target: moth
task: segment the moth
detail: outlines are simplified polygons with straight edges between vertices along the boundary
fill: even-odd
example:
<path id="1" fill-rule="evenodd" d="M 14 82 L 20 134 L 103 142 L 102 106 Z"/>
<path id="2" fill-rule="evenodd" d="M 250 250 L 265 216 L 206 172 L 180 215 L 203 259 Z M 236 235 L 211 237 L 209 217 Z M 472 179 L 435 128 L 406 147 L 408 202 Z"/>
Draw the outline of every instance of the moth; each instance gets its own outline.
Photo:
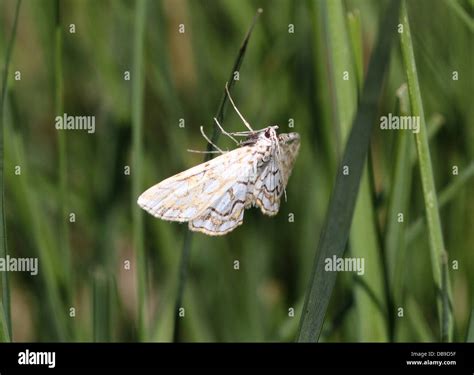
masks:
<path id="1" fill-rule="evenodd" d="M 254 206 L 259 207 L 264 215 L 275 216 L 279 210 L 281 197 L 286 194 L 286 188 L 300 145 L 300 137 L 298 133 L 277 133 L 278 126 L 271 126 L 255 131 L 240 113 L 231 98 L 226 85 L 227 95 L 232 105 L 249 131 L 227 133 L 215 118 L 214 119 L 221 132 L 232 139 L 239 146 L 231 151 L 224 152 L 210 141 L 201 128 L 204 137 L 221 155 L 168 178 L 146 190 L 138 199 L 138 205 L 155 217 L 168 221 L 187 222 L 190 230 L 204 233 L 212 236 L 225 235 L 243 223 L 244 210 Z M 234 137 L 244 137 L 240 142 Z"/>

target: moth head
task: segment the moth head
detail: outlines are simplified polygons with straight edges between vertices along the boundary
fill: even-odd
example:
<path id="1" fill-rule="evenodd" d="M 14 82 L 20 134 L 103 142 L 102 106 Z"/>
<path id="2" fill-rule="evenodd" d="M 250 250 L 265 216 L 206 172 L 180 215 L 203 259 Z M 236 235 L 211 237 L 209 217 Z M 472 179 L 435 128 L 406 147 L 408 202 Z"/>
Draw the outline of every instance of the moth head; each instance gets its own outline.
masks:
<path id="1" fill-rule="evenodd" d="M 277 125 L 273 126 L 270 126 L 261 130 L 261 134 L 260 136 L 261 138 L 265 138 L 271 141 L 274 141 L 278 139 L 278 135 L 277 131 L 278 127 Z"/>
<path id="2" fill-rule="evenodd" d="M 270 126 L 260 130 L 250 133 L 245 140 L 240 143 L 241 146 L 250 145 L 254 144 L 258 142 L 263 145 L 274 145 L 278 144 L 278 134 L 277 132 L 278 126 Z"/>

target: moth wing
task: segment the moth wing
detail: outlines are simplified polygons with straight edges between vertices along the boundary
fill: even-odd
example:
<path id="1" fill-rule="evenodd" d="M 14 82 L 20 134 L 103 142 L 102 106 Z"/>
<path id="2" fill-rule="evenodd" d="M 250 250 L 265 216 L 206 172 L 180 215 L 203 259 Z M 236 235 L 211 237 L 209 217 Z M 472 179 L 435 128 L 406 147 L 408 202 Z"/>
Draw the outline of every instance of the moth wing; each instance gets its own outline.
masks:
<path id="1" fill-rule="evenodd" d="M 290 133 L 288 134 L 279 134 L 279 140 L 280 156 L 278 161 L 276 152 L 265 166 L 261 170 L 256 180 L 254 190 L 255 204 L 261 209 L 262 213 L 271 216 L 277 215 L 279 209 L 281 197 L 285 189 L 299 150 L 300 140 L 298 133 Z"/>
<path id="2" fill-rule="evenodd" d="M 223 195 L 235 182 L 236 176 L 240 173 L 243 165 L 248 165 L 252 158 L 252 151 L 250 147 L 242 147 L 221 155 L 207 162 L 203 163 L 170 177 L 151 187 L 140 195 L 137 202 L 139 206 L 154 216 L 164 220 L 184 222 L 195 218 L 219 197 Z"/>
<path id="3" fill-rule="evenodd" d="M 262 213 L 271 216 L 276 215 L 279 209 L 281 193 L 283 190 L 282 179 L 277 162 L 272 158 L 262 169 L 256 180 L 253 193 L 256 205 L 261 209 Z"/>
<path id="4" fill-rule="evenodd" d="M 281 165 L 281 171 L 283 186 L 286 187 L 294 165 L 297 156 L 299 151 L 300 145 L 300 137 L 298 133 L 289 133 L 285 134 L 279 134 L 279 145 L 282 157 L 280 161 Z"/>
<path id="5" fill-rule="evenodd" d="M 252 169 L 249 167 L 244 175 L 241 170 L 241 175 L 223 195 L 219 197 L 197 217 L 190 221 L 188 225 L 190 230 L 195 231 L 202 232 L 208 235 L 223 235 L 233 230 L 243 222 L 244 211 L 247 204 L 248 178 L 248 172 Z"/>

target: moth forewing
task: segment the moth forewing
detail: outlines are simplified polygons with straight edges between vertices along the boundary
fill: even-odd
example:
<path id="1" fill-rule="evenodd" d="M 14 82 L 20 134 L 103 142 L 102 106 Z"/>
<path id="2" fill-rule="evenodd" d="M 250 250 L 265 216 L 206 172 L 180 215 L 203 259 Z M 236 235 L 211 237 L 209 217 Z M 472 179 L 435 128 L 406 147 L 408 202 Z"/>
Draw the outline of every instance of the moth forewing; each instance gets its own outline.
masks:
<path id="1" fill-rule="evenodd" d="M 186 222 L 198 217 L 218 196 L 222 196 L 229 187 L 233 185 L 242 165 L 249 164 L 253 157 L 251 148 L 238 148 L 220 156 L 175 175 L 153 186 L 144 192 L 138 199 L 138 205 L 157 218 L 171 221 Z"/>

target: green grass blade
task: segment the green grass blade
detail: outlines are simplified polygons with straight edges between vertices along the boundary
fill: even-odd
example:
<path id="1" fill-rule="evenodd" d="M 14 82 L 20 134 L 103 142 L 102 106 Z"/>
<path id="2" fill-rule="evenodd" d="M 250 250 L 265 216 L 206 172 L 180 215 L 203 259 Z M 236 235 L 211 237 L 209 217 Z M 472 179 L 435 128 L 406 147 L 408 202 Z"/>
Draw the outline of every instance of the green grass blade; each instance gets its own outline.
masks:
<path id="1" fill-rule="evenodd" d="M 383 79 L 388 64 L 392 38 L 396 28 L 398 10 L 399 6 L 398 1 L 392 0 L 386 11 L 379 29 L 379 37 L 370 61 L 366 80 L 355 120 L 350 133 L 341 164 L 337 173 L 335 185 L 329 206 L 325 224 L 317 250 L 311 278 L 302 314 L 298 342 L 317 341 L 320 334 L 329 301 L 336 279 L 335 273 L 324 271 L 325 259 L 335 255 L 339 257 L 343 255 L 346 246 L 363 169 L 365 163 L 373 124 L 377 114 L 377 104 L 382 88 Z M 344 176 L 342 167 L 348 165 L 351 172 Z"/>
<path id="2" fill-rule="evenodd" d="M 324 3 L 327 9 L 328 28 L 327 32 L 328 36 L 328 50 L 330 62 L 330 73 L 333 83 L 336 106 L 333 107 L 334 115 L 339 131 L 338 143 L 341 144 L 340 151 L 345 142 L 349 133 L 357 103 L 357 79 L 354 70 L 354 65 L 346 25 L 346 21 L 342 1 L 338 0 L 334 1 L 329 1 Z M 344 79 L 346 74 L 348 79 Z"/>
<path id="3" fill-rule="evenodd" d="M 357 9 L 353 12 L 349 13 L 347 17 L 348 31 L 349 36 L 351 43 L 354 65 L 354 69 L 356 74 L 358 91 L 362 90 L 363 78 L 363 58 L 362 33 L 360 12 Z"/>
<path id="4" fill-rule="evenodd" d="M 0 342 L 11 342 L 11 337 L 9 333 L 9 329 L 7 321 L 6 311 L 4 310 L 2 302 L 0 302 Z"/>
<path id="5" fill-rule="evenodd" d="M 192 233 L 188 230 L 186 230 L 184 236 L 184 240 L 182 252 L 179 265 L 178 286 L 177 294 L 175 302 L 175 307 L 174 311 L 175 315 L 173 333 L 173 342 L 178 342 L 180 337 L 180 326 L 181 328 L 180 319 L 178 313 L 179 309 L 182 307 L 182 303 L 184 294 L 185 283 L 187 278 L 187 274 L 189 266 L 190 251 L 191 249 Z"/>
<path id="6" fill-rule="evenodd" d="M 366 163 L 366 168 L 362 175 L 360 183 L 360 190 L 355 207 L 350 237 L 351 251 L 350 256 L 364 260 L 364 274 L 356 277 L 365 283 L 366 289 L 358 283 L 354 283 L 355 303 L 355 309 L 358 322 L 356 332 L 358 341 L 367 342 L 387 341 L 388 335 L 386 322 L 387 308 L 386 303 L 385 286 L 383 276 L 385 272 L 378 243 L 375 213 L 373 207 L 370 178 L 367 169 L 369 163 Z"/>
<path id="7" fill-rule="evenodd" d="M 446 187 L 440 192 L 438 200 L 438 204 L 439 208 L 442 208 L 458 195 L 459 192 L 465 185 L 474 175 L 474 161 L 465 168 L 461 170 L 459 175 Z M 409 244 L 413 242 L 423 231 L 425 227 L 426 223 L 426 217 L 422 216 L 417 218 L 410 226 L 406 234 L 406 243 Z"/>
<path id="8" fill-rule="evenodd" d="M 415 139 L 418 156 L 428 228 L 428 232 L 430 243 L 430 258 L 435 288 L 441 295 L 437 297 L 438 314 L 441 327 L 441 340 L 446 341 L 452 341 L 453 321 L 450 303 L 451 297 L 450 284 L 448 270 L 448 256 L 445 249 L 434 181 L 433 172 L 429 148 L 427 129 L 425 122 L 424 113 L 415 60 L 405 0 L 402 4 L 401 22 L 404 29 L 401 35 L 401 45 L 404 65 L 406 70 L 412 116 L 417 116 L 420 121 L 420 131 L 415 134 Z"/>
<path id="9" fill-rule="evenodd" d="M 58 253 L 52 243 L 51 237 L 47 235 L 49 229 L 47 226 L 47 222 L 43 220 L 40 199 L 32 181 L 36 181 L 37 177 L 30 167 L 26 155 L 24 142 L 20 135 L 7 126 L 10 147 L 9 152 L 14 153 L 13 158 L 15 165 L 22 165 L 22 176 L 18 180 L 15 193 L 17 200 L 21 200 L 28 212 L 29 224 L 28 228 L 31 234 L 31 239 L 41 268 L 38 274 L 44 284 L 44 297 L 46 301 L 47 311 L 52 329 L 52 336 L 55 341 L 63 341 L 67 339 L 67 327 L 69 316 L 60 294 L 60 275 L 54 263 Z"/>
<path id="10" fill-rule="evenodd" d="M 326 155 L 329 171 L 334 171 L 340 156 L 339 147 L 339 140 L 334 135 L 336 129 L 333 125 L 334 121 L 332 119 L 333 114 L 331 105 L 332 99 L 331 95 L 328 95 L 327 88 L 330 87 L 330 79 L 327 70 L 329 69 L 323 64 L 318 62 L 322 55 L 325 55 L 327 50 L 325 37 L 326 31 L 324 27 L 326 15 L 325 15 L 326 5 L 321 1 L 315 2 L 308 2 L 308 5 L 311 17 L 311 22 L 313 38 L 313 60 L 319 63 L 313 63 L 313 73 L 317 78 L 312 92 L 313 98 L 312 103 L 318 113 L 320 113 L 323 151 L 324 155 Z"/>
<path id="11" fill-rule="evenodd" d="M 438 113 L 436 113 L 430 117 L 427 122 L 428 134 L 428 139 L 430 140 L 434 138 L 441 129 L 445 121 L 444 117 Z M 411 155 L 410 157 L 411 163 L 414 166 L 417 161 L 417 154 L 416 147 L 412 147 L 410 151 Z"/>
<path id="12" fill-rule="evenodd" d="M 106 342 L 110 341 L 111 323 L 109 306 L 110 296 L 110 286 L 107 279 L 107 275 L 103 271 L 99 270 L 94 274 L 92 292 L 93 299 L 92 303 L 93 311 L 93 338 L 94 342 Z"/>
<path id="13" fill-rule="evenodd" d="M 144 42 L 147 2 L 146 0 L 137 0 L 135 4 L 135 21 L 132 76 L 132 189 L 132 213 L 134 246 L 136 253 L 136 263 L 138 315 L 138 336 L 140 340 L 145 340 L 147 331 L 146 324 L 146 313 L 147 309 L 146 298 L 147 277 L 144 240 L 143 213 L 141 209 L 137 206 L 136 201 L 142 190 L 142 168 L 143 152 L 142 147 L 144 92 Z"/>
<path id="14" fill-rule="evenodd" d="M 72 304 L 72 273 L 69 237 L 68 206 L 68 195 L 67 174 L 68 168 L 66 144 L 67 140 L 65 131 L 58 131 L 58 150 L 59 172 L 59 200 L 60 224 L 58 232 L 59 244 L 63 276 L 65 280 L 65 288 L 67 292 L 67 300 L 68 304 Z M 60 6 L 60 0 L 56 0 L 56 16 L 54 58 L 55 67 L 54 80 L 55 102 L 54 104 L 56 116 L 62 116 L 64 111 L 63 102 L 64 91 L 63 86 L 62 45 L 62 32 Z"/>
<path id="15" fill-rule="evenodd" d="M 469 324 L 467 333 L 466 338 L 466 342 L 470 342 L 473 343 L 474 341 L 474 306 L 471 310 Z"/>
<path id="16" fill-rule="evenodd" d="M 405 249 L 404 234 L 406 230 L 406 223 L 408 219 L 408 212 L 412 174 L 411 163 L 410 159 L 411 151 L 414 147 L 412 143 L 411 135 L 403 131 L 396 134 L 396 138 L 394 170 L 391 180 L 392 181 L 388 207 L 386 227 L 384 242 L 385 253 L 390 291 L 394 305 L 400 306 L 403 290 L 402 286 L 403 270 L 405 266 Z M 405 116 L 409 115 L 409 101 L 407 87 L 404 83 L 397 91 L 397 97 L 398 105 L 395 113 L 401 116 Z M 403 221 L 399 222 L 399 214 L 403 214 Z"/>
<path id="17" fill-rule="evenodd" d="M 178 315 L 178 310 L 182 305 L 183 298 L 191 248 L 192 238 L 192 233 L 188 230 L 185 234 L 179 267 L 178 288 L 175 303 L 175 316 L 174 320 L 173 341 L 178 342 L 180 335 L 180 319 Z M 235 83 L 234 76 L 234 72 L 239 71 L 243 61 L 247 47 L 249 41 L 254 27 L 259 16 L 263 11 L 259 8 L 246 35 L 239 50 L 228 80 L 228 88 L 230 93 Z M 215 117 L 216 117 L 219 123 L 223 123 L 228 98 L 225 89 L 222 98 Z M 213 131 L 211 141 L 216 145 L 220 132 L 217 126 L 213 123 Z M 204 161 L 207 161 L 211 159 L 213 154 L 209 153 L 205 156 Z M 213 149 L 212 145 L 209 143 L 206 150 L 210 151 Z"/>
<path id="18" fill-rule="evenodd" d="M 406 341 L 408 340 L 418 342 L 431 342 L 435 341 L 432 328 L 430 326 L 429 321 L 423 313 L 423 311 L 418 302 L 413 297 L 409 296 L 405 302 L 406 308 L 406 319 L 405 323 L 406 329 L 405 336 L 399 335 L 399 341 Z M 403 333 L 399 329 L 397 333 Z"/>
<path id="19" fill-rule="evenodd" d="M 474 32 L 474 22 L 472 18 L 472 15 L 469 15 L 463 8 L 460 4 L 459 2 L 455 1 L 447 0 L 443 0 L 445 4 L 451 8 L 453 12 L 457 15 L 462 22 L 465 23 L 471 32 Z M 471 2 L 471 12 L 473 4 L 471 0 Z"/>
<path id="20" fill-rule="evenodd" d="M 8 75 L 8 71 L 17 31 L 19 12 L 20 10 L 21 0 L 17 0 L 13 26 L 10 39 L 7 48 L 2 78 L 2 85 L 0 103 L 0 257 L 6 260 L 7 252 L 6 221 L 5 214 L 4 173 L 4 157 L 5 131 L 4 127 L 5 111 L 5 104 L 7 88 Z M 8 272 L 2 272 L 1 282 L 2 286 L 2 303 L 4 314 L 2 314 L 7 330 L 7 335 L 4 337 L 12 337 L 11 315 L 9 282 L 8 277 Z"/>
<path id="21" fill-rule="evenodd" d="M 383 263 L 380 254 L 376 221 L 372 198 L 373 194 L 370 174 L 368 169 L 371 163 L 366 163 L 365 171 L 362 176 L 359 195 L 356 203 L 350 237 L 351 249 L 351 256 L 365 260 L 365 274 L 357 277 L 354 285 L 355 303 L 355 311 L 358 322 L 356 332 L 357 340 L 365 342 L 386 341 L 387 337 L 387 332 L 385 319 L 387 307 L 385 306 L 384 289 L 384 279 L 385 271 L 381 272 Z M 353 88 L 358 92 L 362 91 L 363 77 L 363 62 L 362 33 L 360 19 L 360 13 L 357 11 L 347 16 L 348 31 L 353 62 L 356 79 L 350 79 Z M 349 105 L 354 109 L 357 103 L 354 97 L 354 102 Z"/>

